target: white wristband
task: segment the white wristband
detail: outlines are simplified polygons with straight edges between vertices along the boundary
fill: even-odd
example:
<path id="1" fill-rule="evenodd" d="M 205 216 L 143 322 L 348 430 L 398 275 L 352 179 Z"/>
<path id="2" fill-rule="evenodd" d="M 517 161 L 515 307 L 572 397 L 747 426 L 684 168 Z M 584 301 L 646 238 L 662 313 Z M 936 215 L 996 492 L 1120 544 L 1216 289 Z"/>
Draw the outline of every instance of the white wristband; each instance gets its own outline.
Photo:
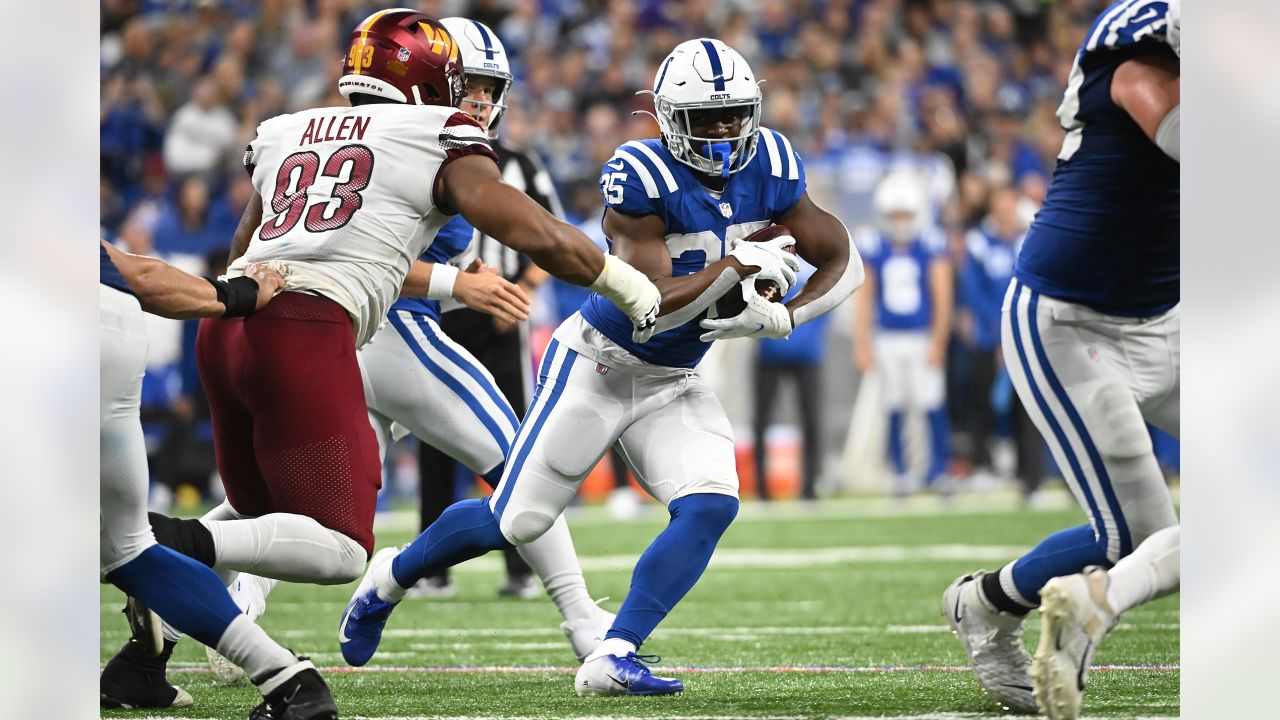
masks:
<path id="1" fill-rule="evenodd" d="M 458 268 L 444 264 L 437 263 L 433 265 L 426 297 L 431 300 L 447 300 L 452 298 L 453 292 L 459 272 Z"/>
<path id="2" fill-rule="evenodd" d="M 645 292 L 653 286 L 647 277 L 624 261 L 613 255 L 606 255 L 604 267 L 599 275 L 589 288 L 608 299 L 633 318 L 648 310 L 655 300 Z"/>
<path id="3" fill-rule="evenodd" d="M 1155 143 L 1164 153 L 1176 161 L 1180 161 L 1180 104 L 1172 108 L 1162 120 L 1157 129 L 1155 137 Z"/>

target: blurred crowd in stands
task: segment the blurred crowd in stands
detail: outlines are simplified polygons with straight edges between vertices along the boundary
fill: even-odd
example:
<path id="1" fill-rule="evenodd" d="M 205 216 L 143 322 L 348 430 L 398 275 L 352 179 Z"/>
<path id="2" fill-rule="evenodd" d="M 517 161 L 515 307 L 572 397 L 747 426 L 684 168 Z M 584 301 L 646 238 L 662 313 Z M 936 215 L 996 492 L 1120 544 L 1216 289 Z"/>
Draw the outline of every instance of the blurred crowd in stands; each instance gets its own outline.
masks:
<path id="1" fill-rule="evenodd" d="M 947 369 L 953 476 L 964 477 L 991 467 L 995 436 L 1019 437 L 1012 393 L 999 388 L 999 303 L 1022 235 L 1044 196 L 1063 135 L 1055 114 L 1077 46 L 1106 0 L 483 0 L 469 1 L 404 2 L 435 16 L 463 15 L 493 27 L 509 52 L 516 79 L 502 131 L 507 144 L 538 152 L 555 180 L 570 220 L 599 235 L 600 203 L 597 186 L 600 168 L 622 141 L 657 136 L 648 96 L 657 66 L 675 44 L 699 36 L 717 37 L 741 52 L 763 80 L 764 124 L 787 135 L 804 160 L 810 195 L 855 229 L 872 223 L 871 199 L 878 182 L 891 171 L 911 172 L 927 190 L 931 220 L 946 237 L 946 251 L 959 281 Z M 106 0 L 101 3 L 101 223 L 103 235 L 131 252 L 159 256 L 196 273 L 217 273 L 225 263 L 228 242 L 252 190 L 240 157 L 260 121 L 281 113 L 346 103 L 335 88 L 349 32 L 362 18 L 387 4 L 344 0 Z M 213 467 L 208 429 L 193 360 L 194 324 L 155 320 L 144 402 L 156 478 L 164 488 L 206 492 Z M 793 352 L 764 349 L 758 371 L 780 376 L 773 364 L 841 364 L 838 376 L 858 381 L 849 350 L 833 351 L 833 343 L 850 341 L 849 313 L 842 313 L 821 333 Z M 807 452 L 795 492 L 811 498 L 844 430 L 805 429 Z M 1052 467 L 1035 435 L 1019 440 L 1025 486 L 1032 490 Z M 538 313 L 539 324 L 553 324 L 574 308 L 571 294 L 552 289 Z M 828 427 L 849 422 L 850 406 L 830 407 L 805 409 L 800 418 Z M 750 412 L 734 419 L 742 441 L 750 442 Z M 1176 447 L 1166 458 L 1176 468 Z"/>

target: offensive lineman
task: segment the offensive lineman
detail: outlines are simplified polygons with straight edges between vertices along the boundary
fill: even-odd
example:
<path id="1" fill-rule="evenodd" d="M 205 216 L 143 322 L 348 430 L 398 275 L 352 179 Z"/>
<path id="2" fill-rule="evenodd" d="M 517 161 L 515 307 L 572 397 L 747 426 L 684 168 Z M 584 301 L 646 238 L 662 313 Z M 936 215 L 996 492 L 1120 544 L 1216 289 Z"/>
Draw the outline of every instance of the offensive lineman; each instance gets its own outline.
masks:
<path id="1" fill-rule="evenodd" d="M 572 498 L 588 472 L 610 446 L 618 446 L 639 481 L 670 510 L 671 522 L 639 559 L 628 594 L 604 642 L 585 660 L 574 681 L 580 695 L 663 695 L 683 692 L 682 681 L 653 676 L 636 650 L 704 572 L 718 540 L 736 515 L 738 504 L 731 429 L 721 407 L 694 369 L 713 340 L 734 337 L 787 337 L 792 328 L 834 308 L 862 282 L 862 266 L 842 223 L 809 200 L 799 159 L 784 136 L 759 126 L 761 96 L 758 82 L 740 54 L 716 39 L 697 39 L 680 44 L 660 65 L 653 92 L 662 139 L 626 142 L 605 165 L 600 183 L 607 207 L 603 225 L 614 252 L 654 279 L 664 296 L 655 336 L 645 345 L 634 341 L 625 327 L 628 321 L 597 294 L 560 326 L 546 351 L 532 408 L 519 429 L 503 479 L 490 499 L 458 502 L 402 552 L 378 553 L 343 617 L 342 633 L 364 658 L 373 656 L 398 594 L 420 577 L 494 549 L 532 542 L 548 530 Z M 794 280 L 797 261 L 783 250 L 793 244 L 817 269 L 804 290 L 786 305 L 765 301 L 744 278 L 777 280 L 784 294 Z M 703 319 L 712 303 L 730 290 L 744 293 L 747 309 L 733 318 Z M 737 242 L 776 221 L 794 234 L 762 242 Z"/>
<path id="2" fill-rule="evenodd" d="M 461 272 L 452 263 L 467 252 L 474 230 L 463 217 L 455 217 L 439 230 L 434 241 L 415 265 L 401 297 L 392 304 L 385 322 L 358 354 L 369 415 L 383 457 L 392 435 L 403 428 L 431 446 L 440 448 L 482 477 L 492 488 L 502 476 L 504 459 L 520 422 L 487 369 L 440 328 L 442 301 L 454 300 L 508 322 L 526 319 L 529 305 L 522 289 L 491 272 Z M 598 607 L 589 596 L 567 525 L 562 519 L 539 540 L 519 549 L 539 575 L 565 620 L 562 626 L 579 661 L 601 641 L 614 616 Z M 502 45 L 487 26 L 462 18 L 445 18 L 440 21 L 458 43 L 466 80 L 462 107 L 487 131 L 505 96 L 511 77 Z M 276 581 L 241 573 L 231 593 L 254 620 L 261 616 Z M 211 652 L 210 661 L 222 680 L 233 683 L 241 673 Z M 452 483 L 452 476 L 432 480 Z"/>
<path id="3" fill-rule="evenodd" d="M 1091 523 L 1053 534 L 1021 558 L 995 573 L 981 571 L 957 579 L 944 593 L 942 610 L 969 652 L 978 682 L 999 702 L 1022 712 L 1042 711 L 1055 720 L 1077 718 L 1094 648 L 1126 609 L 1178 589 L 1180 535 L 1174 506 L 1153 452 L 1145 422 L 1178 436 L 1180 383 L 1179 256 L 1179 184 L 1180 32 L 1179 2 L 1124 0 L 1112 4 L 1093 24 L 1076 58 L 1058 116 L 1067 134 L 1046 200 L 1027 234 L 1003 308 L 1003 352 L 1013 383 Z M 1034 662 L 1021 641 L 1023 619 L 1037 605 L 1042 606 L 1042 634 Z"/>
<path id="4" fill-rule="evenodd" d="M 202 519 L 189 521 L 153 516 L 153 527 L 162 542 L 223 572 L 246 572 L 281 580 L 340 585 L 358 576 L 373 546 L 373 515 L 381 478 L 377 439 L 368 419 L 356 349 L 368 342 L 436 232 L 453 214 L 461 214 L 488 234 L 528 254 L 553 275 L 592 288 L 623 308 L 640 343 L 654 332 L 660 293 L 650 280 L 619 258 L 605 256 L 582 234 L 501 181 L 484 129 L 456 107 L 462 98 L 463 75 L 457 43 L 437 21 L 417 12 L 397 9 L 375 12 L 352 32 L 339 89 L 353 106 L 309 110 L 264 121 L 244 160 L 256 190 L 235 233 L 228 276 L 240 276 L 249 263 L 276 261 L 286 266 L 289 289 L 251 320 L 205 319 L 197 341 L 198 364 L 211 408 L 217 458 L 228 499 Z"/>
<path id="5" fill-rule="evenodd" d="M 885 404 L 889 412 L 888 447 L 894 473 L 894 495 L 905 498 L 920 484 L 918 478 L 908 477 L 903 445 L 904 412 L 911 407 L 924 412 L 929 430 L 929 464 L 923 484 L 945 494 L 951 492 L 945 479 L 949 457 L 950 428 L 944 404 L 946 349 L 951 327 L 954 281 L 943 235 L 926 226 L 927 213 L 925 192 L 913 177 L 903 172 L 886 175 L 877 188 L 872 200 L 878 229 L 860 237 L 859 247 L 866 266 L 866 289 L 855 301 L 855 356 L 860 372 L 879 369 L 883 383 Z M 873 323 L 877 329 L 873 341 L 870 335 Z"/>
<path id="6" fill-rule="evenodd" d="M 128 255 L 100 241 L 101 403 L 100 411 L 101 499 L 100 566 L 102 577 L 130 595 L 128 611 L 135 635 L 145 634 L 144 642 L 130 641 L 104 669 L 100 682 L 100 702 L 103 708 L 191 706 L 192 697 L 160 676 L 140 674 L 153 682 L 136 683 L 137 668 L 151 658 L 169 651 L 150 612 L 136 605 L 135 597 L 177 628 L 225 654 L 246 671 L 265 698 L 250 714 L 253 720 L 335 720 L 339 715 L 327 688 L 311 663 L 273 642 L 260 627 L 242 615 L 215 574 L 192 559 L 157 544 L 146 519 L 147 472 L 144 439 L 138 413 L 147 344 L 142 311 L 177 319 L 200 317 L 243 317 L 263 308 L 283 286 L 285 278 L 261 265 L 246 266 L 244 276 L 225 281 L 204 281 L 155 259 Z"/>

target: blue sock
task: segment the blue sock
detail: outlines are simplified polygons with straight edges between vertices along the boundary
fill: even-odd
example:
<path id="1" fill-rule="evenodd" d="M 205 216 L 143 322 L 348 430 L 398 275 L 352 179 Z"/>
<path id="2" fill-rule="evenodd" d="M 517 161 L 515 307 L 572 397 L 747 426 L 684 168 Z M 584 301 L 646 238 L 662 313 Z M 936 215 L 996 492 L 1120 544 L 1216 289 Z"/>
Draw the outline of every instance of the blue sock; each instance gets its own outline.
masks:
<path id="1" fill-rule="evenodd" d="M 671 517 L 668 527 L 659 534 L 637 562 L 629 591 L 606 638 L 621 638 L 639 647 L 658 624 L 695 584 L 705 570 L 718 541 L 735 517 L 739 506 L 738 498 L 717 494 L 693 494 L 672 501 L 668 507 Z"/>
<path id="2" fill-rule="evenodd" d="M 216 573 L 195 560 L 160 545 L 153 545 L 133 560 L 108 574 L 107 581 L 141 601 L 175 628 L 209 647 L 216 647 L 225 630 L 240 612 Z"/>
<path id="3" fill-rule="evenodd" d="M 1084 525 L 1059 531 L 1049 536 L 1033 549 L 1012 564 L 1011 575 L 1019 593 L 1029 601 L 1039 604 L 1039 591 L 1050 579 L 1080 572 L 1087 566 L 1094 565 L 1110 566 L 1107 556 L 1105 542 L 1097 538 L 1091 525 Z"/>
<path id="4" fill-rule="evenodd" d="M 902 411 L 891 411 L 889 415 L 888 438 L 888 446 L 891 463 L 895 472 L 899 475 L 905 474 L 905 462 L 903 452 L 902 438 L 904 417 Z"/>
<path id="5" fill-rule="evenodd" d="M 931 483 L 946 473 L 949 459 L 950 443 L 950 433 L 949 420 L 945 409 L 939 408 L 928 412 L 927 416 L 930 432 L 931 462 L 927 479 L 927 483 Z"/>
<path id="6" fill-rule="evenodd" d="M 391 571 L 394 579 L 402 588 L 408 588 L 424 577 L 436 574 L 449 567 L 484 554 L 492 550 L 513 547 L 501 533 L 497 519 L 490 510 L 486 498 L 461 501 L 452 505 L 397 556 L 393 560 Z"/>

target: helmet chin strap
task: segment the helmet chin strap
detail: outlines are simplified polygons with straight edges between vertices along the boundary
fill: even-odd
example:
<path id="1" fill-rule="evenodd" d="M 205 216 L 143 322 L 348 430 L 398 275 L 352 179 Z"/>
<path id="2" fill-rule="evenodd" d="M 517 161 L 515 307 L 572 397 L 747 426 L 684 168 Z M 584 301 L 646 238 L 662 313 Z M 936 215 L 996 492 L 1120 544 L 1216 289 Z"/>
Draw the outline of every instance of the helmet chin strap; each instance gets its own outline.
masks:
<path id="1" fill-rule="evenodd" d="M 721 176 L 727 179 L 730 175 L 730 159 L 733 148 L 732 143 L 725 141 L 713 143 L 704 143 L 702 150 L 702 154 L 708 158 L 721 163 Z"/>

